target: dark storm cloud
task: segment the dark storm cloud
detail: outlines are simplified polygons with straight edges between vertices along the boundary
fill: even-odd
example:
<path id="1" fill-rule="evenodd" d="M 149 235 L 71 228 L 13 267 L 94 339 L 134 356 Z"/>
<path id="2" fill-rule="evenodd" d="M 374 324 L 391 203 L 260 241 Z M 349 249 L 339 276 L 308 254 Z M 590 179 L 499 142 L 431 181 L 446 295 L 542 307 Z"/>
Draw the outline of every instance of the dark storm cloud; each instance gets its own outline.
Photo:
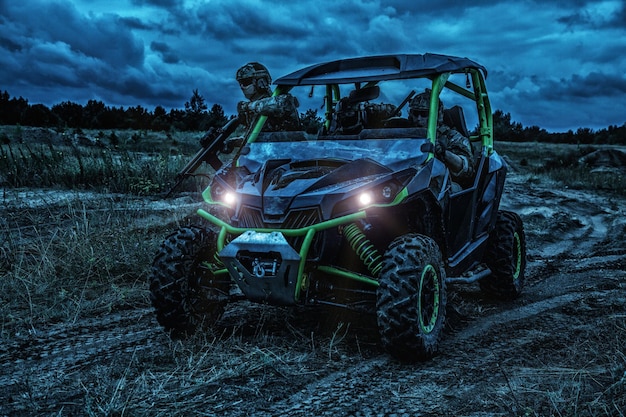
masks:
<path id="1" fill-rule="evenodd" d="M 559 22 L 565 24 L 568 28 L 577 27 L 588 27 L 597 29 L 610 28 L 626 28 L 626 5 L 622 1 L 610 14 L 599 16 L 595 13 L 593 9 L 580 8 L 569 14 L 567 14 L 558 19 Z"/>
<path id="2" fill-rule="evenodd" d="M 626 74 L 622 73 L 615 73 L 609 74 L 601 72 L 593 72 L 586 75 L 574 74 L 570 77 L 548 82 L 540 91 L 542 95 L 551 100 L 574 99 L 592 99 L 598 97 L 603 97 L 609 100 L 623 101 L 626 96 Z"/>
<path id="3" fill-rule="evenodd" d="M 179 63 L 180 59 L 177 54 L 170 48 L 168 44 L 161 42 L 153 41 L 150 46 L 150 49 L 158 53 L 163 58 L 163 62 L 171 64 L 174 63 Z"/>
<path id="4" fill-rule="evenodd" d="M 3 6 L 7 24 L 3 24 L 3 42 L 0 42 L 0 79 L 5 80 L 0 87 L 12 93 L 12 85 L 25 89 L 23 94 L 33 102 L 41 102 L 51 105 L 73 97 L 82 89 L 82 101 L 89 99 L 101 99 L 112 105 L 128 104 L 129 99 L 123 97 L 135 97 L 138 105 L 146 99 L 163 98 L 167 104 L 177 102 L 182 99 L 179 92 L 158 80 L 144 65 L 145 58 L 143 41 L 135 36 L 131 29 L 141 26 L 139 19 L 124 19 L 112 14 L 105 14 L 97 17 L 80 14 L 74 6 L 67 3 L 27 2 L 29 7 L 17 4 Z M 165 44 L 156 43 L 156 49 L 166 62 L 178 62 L 176 54 L 166 49 Z M 42 97 L 54 88 L 58 88 L 57 97 Z"/>
<path id="5" fill-rule="evenodd" d="M 19 44 L 10 39 L 0 36 L 0 48 L 4 49 L 10 52 L 16 52 L 21 50 L 22 46 Z"/>
<path id="6" fill-rule="evenodd" d="M 143 6 L 147 5 L 160 7 L 167 8 L 172 8 L 180 6 L 185 2 L 181 0 L 131 0 L 131 4 L 138 6 Z"/>
<path id="7" fill-rule="evenodd" d="M 263 62 L 276 78 L 302 66 L 333 59 L 373 54 L 430 52 L 466 56 L 489 68 L 488 86 L 494 107 L 511 113 L 516 122 L 554 129 L 579 124 L 583 119 L 570 110 L 573 102 L 579 112 L 596 115 L 588 119 L 597 127 L 624 122 L 626 111 L 618 94 L 623 94 L 623 75 L 626 71 L 626 56 L 622 53 L 626 15 L 623 1 L 556 0 L 513 2 L 478 0 L 472 2 L 409 0 L 371 0 L 272 2 L 265 0 L 212 0 L 208 1 L 154 0 L 86 0 L 46 2 L 42 0 L 23 0 L 19 3 L 0 0 L 0 90 L 48 104 L 78 97 L 83 102 L 91 98 L 101 99 L 111 105 L 181 107 L 195 88 L 211 103 L 220 103 L 231 115 L 242 96 L 234 79 L 235 70 L 247 61 Z"/>

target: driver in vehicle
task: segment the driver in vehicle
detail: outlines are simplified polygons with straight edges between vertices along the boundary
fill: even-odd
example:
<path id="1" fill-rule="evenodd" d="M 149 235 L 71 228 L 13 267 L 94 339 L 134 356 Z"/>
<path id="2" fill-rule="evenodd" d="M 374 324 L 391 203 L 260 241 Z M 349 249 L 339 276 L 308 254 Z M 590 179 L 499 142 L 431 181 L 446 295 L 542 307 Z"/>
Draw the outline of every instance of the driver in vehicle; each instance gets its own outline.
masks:
<path id="1" fill-rule="evenodd" d="M 297 98 L 288 93 L 272 96 L 271 84 L 272 80 L 268 70 L 265 66 L 257 62 L 249 62 L 236 71 L 236 78 L 244 95 L 249 101 L 240 101 L 237 106 L 239 119 L 244 126 L 249 127 L 256 122 L 258 116 L 263 115 L 268 117 L 263 129 L 264 131 L 301 130 L 298 109 L 299 104 Z"/>
<path id="2" fill-rule="evenodd" d="M 469 139 L 450 127 L 443 123 L 443 102 L 439 100 L 437 137 L 435 149 L 435 156 L 446 164 L 450 171 L 453 181 L 465 186 L 472 181 L 474 173 L 473 158 L 472 148 Z M 412 126 L 426 128 L 427 126 L 431 95 L 431 90 L 427 89 L 423 92 L 412 98 L 409 104 L 409 121 Z"/>

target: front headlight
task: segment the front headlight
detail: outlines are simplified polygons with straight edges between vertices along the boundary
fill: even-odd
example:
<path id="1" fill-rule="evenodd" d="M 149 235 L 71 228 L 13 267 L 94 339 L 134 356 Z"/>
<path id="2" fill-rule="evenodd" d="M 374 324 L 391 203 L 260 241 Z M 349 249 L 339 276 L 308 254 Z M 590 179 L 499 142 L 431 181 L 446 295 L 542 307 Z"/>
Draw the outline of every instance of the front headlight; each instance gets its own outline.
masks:
<path id="1" fill-rule="evenodd" d="M 222 185 L 214 183 L 211 187 L 211 198 L 215 203 L 219 204 L 224 205 L 230 208 L 234 208 L 237 203 L 237 194 L 231 190 L 224 188 Z"/>
<path id="2" fill-rule="evenodd" d="M 389 204 L 394 201 L 400 190 L 400 185 L 394 182 L 389 182 L 380 185 L 368 190 L 364 191 L 358 195 L 357 199 L 360 206 L 365 207 L 376 204 L 383 204 L 381 205 Z"/>
<path id="3" fill-rule="evenodd" d="M 366 206 L 372 203 L 373 199 L 371 192 L 363 192 L 359 197 L 359 202 L 361 206 Z"/>
<path id="4" fill-rule="evenodd" d="M 337 203 L 332 212 L 333 217 L 341 216 L 358 211 L 364 210 L 370 207 L 383 206 L 381 207 L 399 204 L 408 197 L 408 190 L 406 186 L 415 175 L 415 170 L 413 168 L 394 174 L 392 178 L 387 177 L 381 181 L 375 181 L 363 185 L 357 189 L 349 192 L 342 200 Z"/>

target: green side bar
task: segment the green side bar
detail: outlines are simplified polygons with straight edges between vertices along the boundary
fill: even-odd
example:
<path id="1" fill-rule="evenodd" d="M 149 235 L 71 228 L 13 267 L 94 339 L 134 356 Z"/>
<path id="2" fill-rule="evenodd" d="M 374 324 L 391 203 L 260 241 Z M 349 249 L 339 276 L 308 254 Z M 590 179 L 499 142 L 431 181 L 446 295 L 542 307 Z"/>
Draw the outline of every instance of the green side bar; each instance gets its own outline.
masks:
<path id="1" fill-rule="evenodd" d="M 247 143 L 251 143 L 255 142 L 265 123 L 268 117 L 268 116 L 264 115 L 260 115 L 258 119 L 253 130 L 250 134 Z"/>
<path id="2" fill-rule="evenodd" d="M 315 229 L 309 229 L 306 234 L 301 248 L 299 253 L 300 259 L 300 263 L 298 269 L 298 273 L 296 286 L 295 291 L 295 300 L 300 300 L 300 293 L 303 285 L 304 275 L 304 270 L 306 262 L 306 258 L 314 237 L 315 233 Z"/>
<path id="3" fill-rule="evenodd" d="M 432 115 L 438 115 L 439 103 L 439 95 L 443 89 L 451 73 L 442 73 L 432 80 L 432 88 L 427 131 L 427 136 L 433 145 L 433 147 L 436 143 L 437 135 L 437 117 L 429 117 Z M 430 153 L 426 161 L 430 161 L 434 156 L 434 153 Z"/>
<path id="4" fill-rule="evenodd" d="M 489 155 L 493 150 L 493 117 L 490 102 L 486 90 L 484 79 L 479 71 L 475 70 L 471 72 L 472 74 L 472 79 L 475 91 L 479 121 L 480 131 L 479 133 L 482 139 L 482 145 L 488 149 Z"/>
<path id="5" fill-rule="evenodd" d="M 445 82 L 445 87 L 473 101 L 476 101 L 475 95 L 470 91 L 456 84 L 449 81 Z"/>
<path id="6" fill-rule="evenodd" d="M 290 237 L 295 237 L 307 235 L 310 231 L 317 232 L 340 226 L 340 225 L 353 222 L 362 219 L 366 217 L 366 211 L 361 211 L 334 219 L 329 220 L 313 225 L 296 229 L 278 229 L 256 228 L 241 228 L 232 226 L 213 215 L 202 209 L 198 209 L 197 213 L 202 217 L 219 227 L 224 229 L 225 232 L 220 231 L 220 233 L 227 233 L 235 235 L 239 235 L 249 231 L 254 231 L 260 233 L 280 232 L 284 235 Z M 217 248 L 220 250 L 223 248 Z"/>
<path id="7" fill-rule="evenodd" d="M 377 287 L 379 286 L 379 282 L 369 277 L 359 274 L 354 273 L 336 268 L 329 266 L 320 266 L 316 269 L 325 273 L 334 275 L 350 279 Z"/>

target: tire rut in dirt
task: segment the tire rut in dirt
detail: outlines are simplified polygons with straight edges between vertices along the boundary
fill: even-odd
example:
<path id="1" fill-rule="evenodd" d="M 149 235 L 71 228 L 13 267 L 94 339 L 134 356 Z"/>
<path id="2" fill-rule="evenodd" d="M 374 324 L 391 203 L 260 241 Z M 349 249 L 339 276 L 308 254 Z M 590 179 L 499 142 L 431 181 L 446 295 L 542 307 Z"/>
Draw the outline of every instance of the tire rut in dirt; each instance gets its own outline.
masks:
<path id="1" fill-rule="evenodd" d="M 39 379 L 44 379 L 51 375 L 60 373 L 67 374 L 96 362 L 106 363 L 121 352 L 130 353 L 150 349 L 150 341 L 162 336 L 155 329 L 151 319 L 152 312 L 148 309 L 140 309 L 114 314 L 102 319 L 86 319 L 74 325 L 53 326 L 48 330 L 17 338 L 9 345 L 4 345 L 0 355 L 0 387 L 5 387 L 21 382 L 34 375 Z"/>

